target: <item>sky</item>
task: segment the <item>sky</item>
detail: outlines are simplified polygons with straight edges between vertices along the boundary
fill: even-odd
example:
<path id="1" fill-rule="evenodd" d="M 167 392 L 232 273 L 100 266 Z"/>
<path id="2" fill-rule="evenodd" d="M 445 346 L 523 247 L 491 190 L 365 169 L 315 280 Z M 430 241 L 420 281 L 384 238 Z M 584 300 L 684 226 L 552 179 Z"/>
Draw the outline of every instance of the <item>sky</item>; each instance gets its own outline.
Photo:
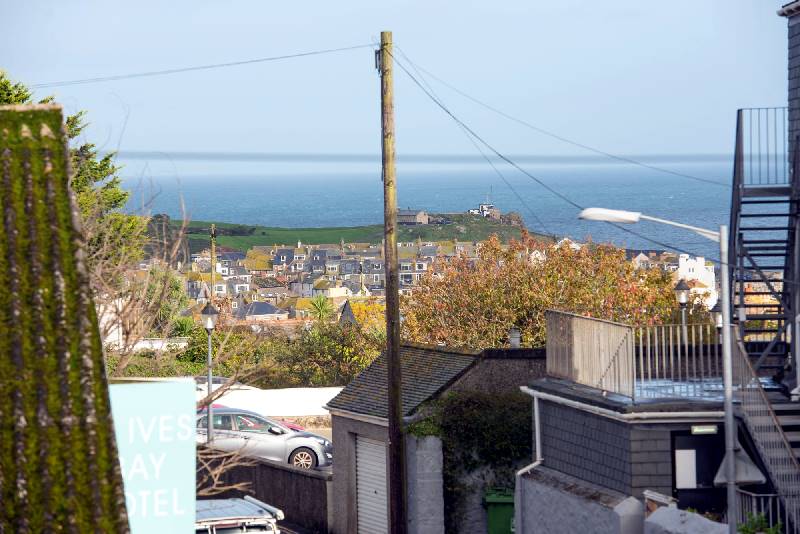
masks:
<path id="1" fill-rule="evenodd" d="M 395 45 L 417 64 L 456 87 L 512 115 L 576 141 L 618 154 L 729 154 L 732 149 L 736 108 L 786 105 L 786 21 L 774 13 L 782 2 L 758 0 L 673 0 L 669 2 L 540 0 L 433 2 L 429 0 L 381 2 L 359 0 L 342 2 L 191 1 L 102 1 L 0 0 L 0 65 L 13 79 L 32 84 L 227 62 L 377 42 L 381 30 L 393 30 Z M 106 150 L 379 154 L 380 148 L 379 82 L 371 47 L 337 53 L 204 71 L 39 90 L 37 96 L 55 95 L 68 112 L 87 110 L 91 124 L 84 136 Z M 397 154 L 476 154 L 465 135 L 400 70 L 396 74 Z M 524 128 L 482 108 L 428 78 L 435 92 L 459 118 L 504 153 L 532 155 L 586 155 L 583 151 Z M 134 161 L 127 164 L 127 172 L 184 173 L 242 171 L 250 164 L 212 163 Z M 332 164 L 298 164 L 292 167 L 332 170 Z"/>

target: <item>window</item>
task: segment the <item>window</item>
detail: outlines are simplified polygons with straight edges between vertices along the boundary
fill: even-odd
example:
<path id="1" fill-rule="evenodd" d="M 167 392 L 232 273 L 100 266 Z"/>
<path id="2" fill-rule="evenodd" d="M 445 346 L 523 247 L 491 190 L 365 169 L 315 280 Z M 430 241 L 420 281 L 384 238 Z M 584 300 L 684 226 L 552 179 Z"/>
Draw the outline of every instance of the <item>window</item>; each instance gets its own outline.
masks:
<path id="1" fill-rule="evenodd" d="M 271 424 L 270 422 L 262 418 L 250 415 L 251 414 L 239 414 L 235 416 L 238 431 L 245 432 L 267 433 L 269 429 L 275 427 L 278 431 L 281 428 Z"/>
<path id="2" fill-rule="evenodd" d="M 234 301 L 233 301 L 231 305 L 232 305 L 232 309 L 237 309 L 238 307 L 238 302 Z"/>
<path id="3" fill-rule="evenodd" d="M 225 430 L 232 430 L 232 420 L 230 415 L 221 415 L 213 414 L 214 424 L 214 429 Z M 197 426 L 204 429 L 207 428 L 207 416 L 203 416 L 198 422 Z"/>
<path id="4" fill-rule="evenodd" d="M 285 261 L 286 260 L 286 256 L 285 255 L 281 255 L 280 258 L 281 261 Z"/>
<path id="5" fill-rule="evenodd" d="M 400 266 L 400 270 L 403 271 L 410 271 L 411 269 L 411 265 L 409 264 L 401 264 Z"/>
<path id="6" fill-rule="evenodd" d="M 380 275 L 378 274 L 374 274 L 373 277 L 373 281 L 377 283 L 378 282 L 380 281 Z"/>

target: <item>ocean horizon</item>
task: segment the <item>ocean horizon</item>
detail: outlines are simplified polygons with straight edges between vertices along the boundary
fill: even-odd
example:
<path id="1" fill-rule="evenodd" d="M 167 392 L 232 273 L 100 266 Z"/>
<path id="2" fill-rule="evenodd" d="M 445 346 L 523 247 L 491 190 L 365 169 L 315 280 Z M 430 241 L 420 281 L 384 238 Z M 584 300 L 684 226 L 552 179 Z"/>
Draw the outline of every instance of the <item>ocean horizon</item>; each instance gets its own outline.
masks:
<path id="1" fill-rule="evenodd" d="M 215 163 L 213 174 L 197 173 L 165 175 L 146 178 L 125 176 L 122 185 L 133 192 L 127 211 L 138 213 L 166 213 L 171 217 L 291 228 L 357 226 L 382 223 L 382 188 L 379 166 L 324 165 L 318 172 L 296 172 L 270 165 L 248 172 L 219 172 Z M 577 219 L 579 210 L 519 171 L 498 165 L 508 185 L 488 165 L 440 166 L 398 163 L 398 207 L 420 209 L 435 213 L 464 212 L 488 200 L 504 212 L 519 211 L 531 231 L 582 241 L 606 242 L 628 248 L 664 249 L 671 248 L 712 259 L 718 259 L 718 245 L 687 231 L 647 222 L 626 226 L 629 232 L 604 223 L 584 221 Z M 582 207 L 602 207 L 635 211 L 713 230 L 728 222 L 731 196 L 732 159 L 719 155 L 706 156 L 654 156 L 639 160 L 676 173 L 694 176 L 697 180 L 627 163 L 601 163 L 585 158 L 525 164 L 523 168 L 556 191 Z"/>

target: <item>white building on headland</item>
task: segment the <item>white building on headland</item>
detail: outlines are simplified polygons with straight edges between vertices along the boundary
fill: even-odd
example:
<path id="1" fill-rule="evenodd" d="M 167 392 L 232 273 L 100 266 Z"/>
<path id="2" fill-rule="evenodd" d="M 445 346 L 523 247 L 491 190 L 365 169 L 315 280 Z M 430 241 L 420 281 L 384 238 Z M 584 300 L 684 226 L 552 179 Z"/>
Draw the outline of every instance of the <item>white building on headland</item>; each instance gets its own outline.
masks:
<path id="1" fill-rule="evenodd" d="M 690 287 L 690 293 L 701 298 L 705 307 L 709 309 L 713 307 L 719 298 L 717 288 L 715 271 L 713 265 L 706 262 L 705 258 L 699 256 L 692 259 L 688 254 L 681 254 L 678 259 L 678 268 L 676 272 L 677 280 L 684 279 Z"/>

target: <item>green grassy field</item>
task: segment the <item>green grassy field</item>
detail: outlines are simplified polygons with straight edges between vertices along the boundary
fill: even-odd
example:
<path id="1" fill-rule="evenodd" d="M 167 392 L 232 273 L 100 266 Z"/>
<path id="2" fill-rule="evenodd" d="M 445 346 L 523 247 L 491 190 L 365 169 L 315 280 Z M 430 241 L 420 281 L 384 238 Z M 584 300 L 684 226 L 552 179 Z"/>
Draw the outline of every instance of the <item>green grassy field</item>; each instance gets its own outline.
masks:
<path id="1" fill-rule="evenodd" d="M 270 227 L 229 223 L 215 223 L 219 229 L 238 227 L 245 227 L 254 229 L 249 235 L 218 235 L 217 241 L 218 245 L 241 251 L 245 251 L 254 246 L 286 245 L 295 244 L 299 241 L 306 244 L 337 244 L 342 240 L 347 243 L 359 242 L 380 243 L 383 235 L 383 225 L 374 225 L 350 227 L 292 228 Z M 447 215 L 452 222 L 448 224 L 434 224 L 414 226 L 400 226 L 398 237 L 399 241 L 414 241 L 418 239 L 425 241 L 443 241 L 448 240 L 471 241 L 482 241 L 495 233 L 503 241 L 520 237 L 520 228 L 501 224 L 496 221 L 465 214 Z M 208 232 L 211 221 L 191 221 L 187 239 L 192 253 L 208 246 Z"/>

